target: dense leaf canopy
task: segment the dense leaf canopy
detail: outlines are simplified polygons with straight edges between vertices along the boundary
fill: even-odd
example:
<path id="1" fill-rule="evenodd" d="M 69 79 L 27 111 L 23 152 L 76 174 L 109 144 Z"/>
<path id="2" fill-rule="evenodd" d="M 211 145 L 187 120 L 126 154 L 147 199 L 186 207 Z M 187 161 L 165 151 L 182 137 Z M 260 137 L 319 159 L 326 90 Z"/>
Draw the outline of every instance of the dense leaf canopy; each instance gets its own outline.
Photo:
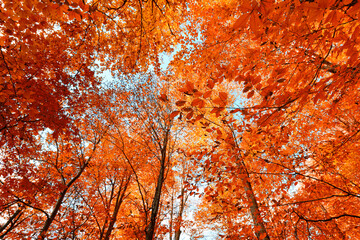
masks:
<path id="1" fill-rule="evenodd" d="M 360 80 L 360 2 L 356 0 L 195 0 L 183 1 L 161 0 L 2 0 L 0 7 L 0 239 L 176 239 L 358 239 L 360 219 L 360 134 Z"/>

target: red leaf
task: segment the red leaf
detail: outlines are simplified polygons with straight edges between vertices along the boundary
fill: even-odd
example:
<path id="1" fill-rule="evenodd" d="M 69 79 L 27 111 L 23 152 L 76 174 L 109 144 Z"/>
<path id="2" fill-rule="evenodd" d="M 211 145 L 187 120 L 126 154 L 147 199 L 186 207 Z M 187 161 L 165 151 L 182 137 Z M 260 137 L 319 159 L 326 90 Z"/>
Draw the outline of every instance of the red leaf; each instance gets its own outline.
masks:
<path id="1" fill-rule="evenodd" d="M 240 111 L 240 109 L 233 109 L 235 110 L 231 110 L 230 113 L 236 113 Z"/>
<path id="2" fill-rule="evenodd" d="M 254 94 L 254 90 L 250 91 L 247 95 L 247 98 L 251 98 Z"/>
<path id="3" fill-rule="evenodd" d="M 244 93 L 249 92 L 247 91 L 251 90 L 252 86 L 251 85 L 247 85 L 249 86 L 246 86 L 243 90 Z"/>

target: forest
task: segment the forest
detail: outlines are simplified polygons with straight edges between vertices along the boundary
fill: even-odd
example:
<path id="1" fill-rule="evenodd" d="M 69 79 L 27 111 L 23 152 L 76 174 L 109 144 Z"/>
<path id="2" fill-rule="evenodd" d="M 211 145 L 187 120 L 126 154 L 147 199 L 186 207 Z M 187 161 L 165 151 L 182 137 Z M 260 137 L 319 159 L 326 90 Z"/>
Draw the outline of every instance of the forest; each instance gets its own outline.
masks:
<path id="1" fill-rule="evenodd" d="M 0 239 L 13 240 L 93 240 L 140 240 L 241 239 L 276 240 L 360 239 L 360 1 L 354 0 L 1 0 L 0 8 Z"/>

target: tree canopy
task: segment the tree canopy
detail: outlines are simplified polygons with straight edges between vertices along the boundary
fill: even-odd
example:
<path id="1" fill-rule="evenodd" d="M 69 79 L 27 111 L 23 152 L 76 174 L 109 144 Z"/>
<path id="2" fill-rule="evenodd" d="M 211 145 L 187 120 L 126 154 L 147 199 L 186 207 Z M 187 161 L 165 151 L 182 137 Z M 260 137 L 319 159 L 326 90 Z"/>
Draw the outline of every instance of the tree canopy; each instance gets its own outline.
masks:
<path id="1" fill-rule="evenodd" d="M 161 0 L 4 0 L 0 6 L 0 239 L 147 239 L 357 239 L 360 234 L 360 177 L 358 169 L 360 165 L 360 80 L 360 3 L 356 0 L 193 0 L 183 1 Z"/>

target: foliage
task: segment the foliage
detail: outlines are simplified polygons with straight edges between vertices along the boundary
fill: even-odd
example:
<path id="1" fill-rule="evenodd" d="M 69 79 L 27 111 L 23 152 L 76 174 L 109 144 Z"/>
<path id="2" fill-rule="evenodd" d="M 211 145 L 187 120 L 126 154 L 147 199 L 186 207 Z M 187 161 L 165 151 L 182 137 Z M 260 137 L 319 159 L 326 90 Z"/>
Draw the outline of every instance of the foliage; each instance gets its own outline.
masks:
<path id="1" fill-rule="evenodd" d="M 27 0 L 15 1 L 5 0 L 0 5 L 0 115 L 0 219 L 0 239 L 181 239 L 185 232 L 193 238 L 201 238 L 207 229 L 213 229 L 221 239 L 358 239 L 360 215 L 359 158 L 360 152 L 359 97 L 360 3 L 356 0 L 255 0 L 177 1 L 159 0 L 143 1 Z M 110 71 L 113 78 L 111 84 L 101 84 L 103 71 Z M 161 65 L 161 58 L 170 53 L 173 59 L 166 70 Z"/>

